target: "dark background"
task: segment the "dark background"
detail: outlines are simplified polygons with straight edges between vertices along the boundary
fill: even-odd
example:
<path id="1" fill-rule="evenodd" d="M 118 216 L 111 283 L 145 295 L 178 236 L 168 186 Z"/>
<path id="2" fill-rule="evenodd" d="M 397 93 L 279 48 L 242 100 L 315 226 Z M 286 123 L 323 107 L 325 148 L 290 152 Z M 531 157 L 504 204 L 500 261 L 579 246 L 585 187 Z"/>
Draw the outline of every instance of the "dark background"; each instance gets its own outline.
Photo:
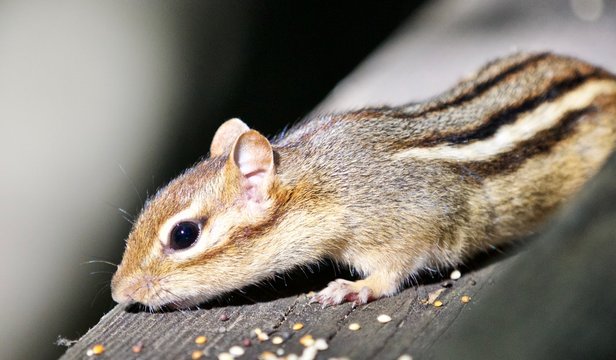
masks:
<path id="1" fill-rule="evenodd" d="M 151 142 L 150 157 L 141 163 L 143 171 L 126 164 L 121 154 L 112 159 L 122 166 L 120 170 L 112 164 L 96 165 L 97 178 L 104 188 L 122 172 L 120 184 L 130 195 L 114 196 L 108 204 L 94 203 L 84 206 L 102 210 L 84 214 L 64 196 L 54 202 L 54 208 L 73 208 L 66 219 L 54 219 L 54 214 L 45 215 L 49 221 L 65 230 L 80 223 L 83 229 L 74 231 L 74 241 L 53 230 L 46 231 L 44 237 L 25 234 L 20 243 L 34 267 L 26 261 L 14 261 L 23 268 L 10 266 L 10 280 L 2 285 L 17 284 L 4 290 L 1 358 L 54 358 L 66 349 L 52 344 L 59 337 L 76 340 L 113 306 L 108 285 L 113 271 L 105 264 L 82 264 L 93 259 L 119 263 L 130 224 L 122 218 L 136 215 L 147 196 L 206 154 L 213 134 L 219 124 L 230 117 L 239 117 L 266 135 L 271 135 L 307 114 L 343 78 L 415 11 L 422 1 L 367 2 L 362 4 L 351 2 L 221 1 L 183 1 L 152 4 L 146 2 L 110 5 L 101 10 L 82 3 L 68 1 L 53 6 L 8 2 L 0 4 L 0 12 L 4 11 L 5 27 L 0 26 L 0 36 L 17 39 L 14 52 L 35 53 L 15 61 L 25 76 L 33 68 L 39 68 L 43 76 L 33 80 L 33 88 L 23 91 L 32 102 L 14 112 L 25 114 L 42 101 L 35 90 L 57 71 L 75 78 L 79 93 L 103 86 L 85 81 L 86 74 L 97 74 L 110 54 L 103 54 L 91 64 L 80 59 L 99 48 L 88 32 L 100 31 L 87 19 L 100 19 L 102 32 L 117 25 L 116 20 L 134 24 L 139 32 L 141 22 L 156 30 L 161 17 L 174 32 L 162 34 L 165 42 L 174 44 L 172 73 L 181 94 L 161 117 L 165 123 L 157 142 Z M 77 144 L 69 149 L 70 154 L 82 152 L 89 164 L 97 158 L 80 145 L 104 136 L 82 131 L 68 119 L 45 112 L 40 119 L 41 124 L 62 128 L 61 134 Z M 88 193 L 98 191 L 89 187 L 84 177 L 93 171 L 67 160 L 66 168 L 55 168 L 72 179 Z M 40 177 L 20 175 L 38 181 L 35 185 L 45 192 L 67 193 L 79 197 L 84 194 L 60 181 L 60 187 L 46 187 L 48 174 Z M 3 132 L 21 136 L 18 116 L 10 113 L 1 119 Z M 25 130 L 55 143 L 62 142 L 34 120 Z M 40 156 L 53 149 L 19 142 L 31 151 L 34 161 L 44 161 Z M 51 93 L 62 93 L 69 79 L 65 77 L 50 82 Z M 97 149 L 104 152 L 126 142 L 113 136 Z M 119 122 L 119 134 L 132 119 L 127 117 L 99 120 Z M 36 269 L 37 255 L 56 264 Z M 50 100 L 58 107 L 69 108 L 73 105 L 67 91 L 66 102 Z M 34 285 L 27 275 L 54 289 L 54 294 Z M 37 241 L 58 243 L 47 251 L 36 245 Z M 3 101 L 15 103 L 14 92 L 9 88 Z M 29 207 L 23 199 L 11 199 L 6 185 L 8 200 Z M 128 105 L 109 103 L 109 107 L 138 107 L 138 102 Z M 111 42 L 122 42 L 123 33 L 111 35 Z M 63 26 L 67 27 L 57 38 L 46 39 Z M 129 58 L 138 55 L 130 49 L 121 55 Z M 19 305 L 21 296 L 36 305 Z M 7 228 L 23 227 L 8 219 Z M 76 254 L 52 259 L 68 250 Z M 33 217 L 29 210 L 24 210 L 22 219 Z M 21 86 L 21 75 L 16 75 L 15 87 Z M 55 58 L 66 67 L 56 70 Z M 2 244 L 13 241 L 9 231 Z M 137 130 L 133 138 L 147 135 Z M 32 311 L 30 319 L 19 314 Z M 71 42 L 72 35 L 85 38 Z M 130 215 L 123 215 L 117 208 L 125 209 Z M 144 41 L 154 41 L 145 33 Z M 74 61 L 75 69 L 65 64 Z M 7 213 L 16 207 L 7 205 Z M 138 100 L 141 94 L 131 94 Z"/>

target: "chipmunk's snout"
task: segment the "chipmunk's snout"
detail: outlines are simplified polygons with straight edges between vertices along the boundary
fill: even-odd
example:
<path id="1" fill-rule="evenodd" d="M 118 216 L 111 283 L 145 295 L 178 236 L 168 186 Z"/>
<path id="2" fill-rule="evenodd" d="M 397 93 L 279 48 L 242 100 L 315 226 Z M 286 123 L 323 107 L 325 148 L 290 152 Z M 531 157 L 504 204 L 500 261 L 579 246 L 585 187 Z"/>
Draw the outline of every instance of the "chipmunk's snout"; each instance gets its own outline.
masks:
<path id="1" fill-rule="evenodd" d="M 129 304 L 137 302 L 145 305 L 149 305 L 152 299 L 156 297 L 160 286 L 158 279 L 154 276 L 145 274 L 139 274 L 129 279 L 112 284 L 112 296 L 113 300 L 120 304 Z"/>

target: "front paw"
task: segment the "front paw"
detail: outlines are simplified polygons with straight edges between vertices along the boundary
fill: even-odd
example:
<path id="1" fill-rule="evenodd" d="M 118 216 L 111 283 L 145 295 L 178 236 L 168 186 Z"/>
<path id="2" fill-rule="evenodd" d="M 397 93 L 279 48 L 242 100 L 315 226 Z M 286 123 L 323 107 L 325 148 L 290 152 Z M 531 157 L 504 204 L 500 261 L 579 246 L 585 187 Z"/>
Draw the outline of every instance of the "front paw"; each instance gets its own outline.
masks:
<path id="1" fill-rule="evenodd" d="M 360 282 L 354 282 L 342 279 L 337 279 L 337 280 L 330 282 L 327 287 L 311 298 L 310 303 L 318 302 L 325 307 L 329 305 L 336 305 L 345 302 L 352 302 L 354 306 L 368 303 L 370 301 L 374 300 L 373 291 L 367 286 L 362 286 Z"/>

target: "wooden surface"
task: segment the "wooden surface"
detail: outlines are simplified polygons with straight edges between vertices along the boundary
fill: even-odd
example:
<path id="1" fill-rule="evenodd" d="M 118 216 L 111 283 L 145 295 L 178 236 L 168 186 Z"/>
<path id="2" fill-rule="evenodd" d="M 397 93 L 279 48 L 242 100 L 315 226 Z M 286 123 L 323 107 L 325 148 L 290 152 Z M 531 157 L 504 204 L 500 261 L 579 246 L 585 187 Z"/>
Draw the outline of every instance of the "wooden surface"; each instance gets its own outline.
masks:
<path id="1" fill-rule="evenodd" d="M 440 338 L 447 335 L 455 327 L 457 318 L 461 313 L 480 311 L 481 298 L 493 285 L 493 279 L 510 259 L 490 265 L 486 264 L 479 269 L 470 271 L 457 281 L 445 280 L 408 288 L 399 295 L 355 308 L 348 304 L 323 309 L 319 304 L 309 304 L 305 293 L 253 304 L 241 305 L 233 304 L 244 299 L 236 295 L 208 309 L 162 313 L 151 313 L 137 309 L 124 310 L 120 305 L 104 317 L 99 324 L 66 353 L 65 359 L 84 358 L 88 348 L 99 342 L 106 347 L 105 356 L 112 358 L 132 358 L 131 346 L 143 342 L 142 357 L 150 359 L 189 358 L 194 350 L 202 350 L 206 356 L 212 357 L 228 350 L 233 345 L 242 345 L 243 338 L 251 338 L 251 347 L 245 347 L 246 353 L 243 358 L 254 359 L 265 351 L 284 350 L 285 354 L 294 353 L 300 355 L 305 348 L 298 341 L 305 334 L 328 341 L 329 349 L 319 352 L 319 358 L 346 357 L 353 359 L 392 358 L 408 353 L 418 358 L 428 358 L 438 344 Z M 430 292 L 443 289 L 438 299 L 444 303 L 440 308 L 426 302 Z M 261 342 L 251 335 L 251 329 L 262 328 L 269 336 L 270 340 Z M 198 335 L 205 335 L 209 341 L 201 347 L 194 342 Z M 376 318 L 382 314 L 388 314 L 392 319 L 389 323 L 379 323 Z M 278 334 L 287 340 L 280 345 L 272 344 L 271 339 Z M 347 328 L 352 322 L 362 325 L 359 331 L 352 331 Z M 304 328 L 298 331 L 291 330 L 295 322 L 304 323 Z M 460 299 L 463 294 L 472 297 L 469 303 L 463 304 Z M 230 320 L 220 321 L 221 314 L 226 314 Z M 277 281 L 277 288 L 284 288 L 284 281 Z M 322 276 L 333 275 L 333 272 L 323 271 Z M 293 280 L 286 278 L 287 284 Z M 249 292 L 257 292 L 256 288 Z"/>

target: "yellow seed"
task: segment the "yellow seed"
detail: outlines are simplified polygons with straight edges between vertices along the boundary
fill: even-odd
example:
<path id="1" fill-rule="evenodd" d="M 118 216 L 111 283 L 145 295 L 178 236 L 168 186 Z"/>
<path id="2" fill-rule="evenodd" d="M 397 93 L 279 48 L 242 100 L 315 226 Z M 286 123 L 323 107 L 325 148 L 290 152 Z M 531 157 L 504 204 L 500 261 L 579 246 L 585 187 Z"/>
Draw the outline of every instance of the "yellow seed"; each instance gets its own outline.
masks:
<path id="1" fill-rule="evenodd" d="M 465 295 L 461 297 L 461 301 L 462 303 L 466 303 L 470 302 L 471 298 L 470 296 L 466 295 Z"/>
<path id="2" fill-rule="evenodd" d="M 207 340 L 206 336 L 199 336 L 195 339 L 195 343 L 199 345 L 202 345 L 206 343 L 207 341 Z"/>
<path id="3" fill-rule="evenodd" d="M 276 336 L 271 339 L 273 340 L 271 340 L 273 344 L 278 345 L 283 343 L 283 338 L 279 336 Z"/>
<path id="4" fill-rule="evenodd" d="M 350 330 L 355 331 L 359 330 L 361 328 L 360 324 L 356 323 L 351 323 L 348 327 Z"/>
<path id="5" fill-rule="evenodd" d="M 259 341 L 264 342 L 262 341 L 267 341 L 269 338 L 268 334 L 264 332 L 261 332 L 257 334 L 257 337 Z"/>
<path id="6" fill-rule="evenodd" d="M 436 307 L 440 307 L 443 306 L 443 302 L 441 300 L 438 300 L 434 301 L 433 305 Z"/>
<path id="7" fill-rule="evenodd" d="M 306 335 L 304 335 L 299 341 L 303 346 L 308 347 L 313 345 L 315 341 L 312 335 L 308 334 Z"/>
<path id="8" fill-rule="evenodd" d="M 302 323 L 295 323 L 294 325 L 293 323 L 292 329 L 296 331 L 301 330 L 304 326 L 304 324 Z"/>
<path id="9" fill-rule="evenodd" d="M 203 353 L 203 352 L 199 350 L 196 350 L 192 352 L 191 357 L 194 360 L 196 360 L 202 358 L 204 354 Z"/>
<path id="10" fill-rule="evenodd" d="M 88 355 L 90 356 L 93 355 L 99 355 L 103 353 L 104 353 L 105 349 L 103 345 L 101 344 L 96 344 L 88 351 Z"/>

